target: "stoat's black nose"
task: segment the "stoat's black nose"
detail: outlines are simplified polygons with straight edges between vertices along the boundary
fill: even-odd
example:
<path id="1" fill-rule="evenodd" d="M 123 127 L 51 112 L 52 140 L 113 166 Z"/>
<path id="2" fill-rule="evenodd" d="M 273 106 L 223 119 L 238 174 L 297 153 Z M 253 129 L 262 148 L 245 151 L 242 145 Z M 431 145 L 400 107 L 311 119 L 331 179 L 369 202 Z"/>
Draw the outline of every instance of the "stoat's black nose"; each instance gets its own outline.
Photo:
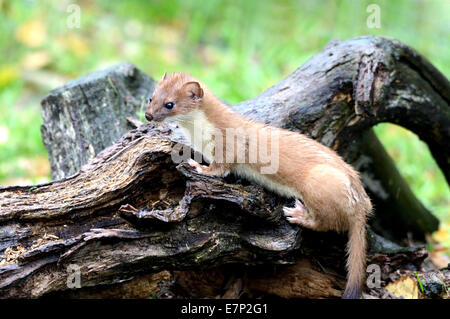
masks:
<path id="1" fill-rule="evenodd" d="M 149 113 L 145 113 L 145 117 L 148 121 L 152 121 L 153 120 L 153 116 Z"/>

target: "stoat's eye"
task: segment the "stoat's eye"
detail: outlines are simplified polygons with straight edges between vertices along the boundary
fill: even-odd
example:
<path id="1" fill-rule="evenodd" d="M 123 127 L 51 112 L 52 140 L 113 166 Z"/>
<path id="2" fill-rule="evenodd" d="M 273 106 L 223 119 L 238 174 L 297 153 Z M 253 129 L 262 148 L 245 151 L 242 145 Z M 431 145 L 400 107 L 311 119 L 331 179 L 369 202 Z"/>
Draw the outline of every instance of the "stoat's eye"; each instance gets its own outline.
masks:
<path id="1" fill-rule="evenodd" d="M 150 104 L 152 102 L 152 98 L 151 97 L 147 99 L 147 103 Z"/>
<path id="2" fill-rule="evenodd" d="M 174 107 L 174 103 L 172 102 L 166 102 L 164 106 L 168 109 L 170 110 L 171 109 Z"/>

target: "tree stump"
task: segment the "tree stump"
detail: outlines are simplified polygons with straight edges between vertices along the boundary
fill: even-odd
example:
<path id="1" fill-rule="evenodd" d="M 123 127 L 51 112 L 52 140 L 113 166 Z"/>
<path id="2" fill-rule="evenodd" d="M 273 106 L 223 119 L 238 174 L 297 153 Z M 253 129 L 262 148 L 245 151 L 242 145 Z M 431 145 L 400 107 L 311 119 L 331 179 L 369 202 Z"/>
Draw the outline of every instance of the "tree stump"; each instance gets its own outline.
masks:
<path id="1" fill-rule="evenodd" d="M 112 144 L 134 127 L 126 118 L 136 118 L 136 112 L 151 94 L 155 84 L 153 80 L 130 63 L 121 64 L 92 74 L 82 78 L 67 82 L 64 86 L 53 90 L 42 100 L 42 114 L 44 123 L 41 128 L 42 138 L 50 158 L 52 178 L 56 180 L 77 173 L 81 166 L 85 164 L 101 151 Z"/>

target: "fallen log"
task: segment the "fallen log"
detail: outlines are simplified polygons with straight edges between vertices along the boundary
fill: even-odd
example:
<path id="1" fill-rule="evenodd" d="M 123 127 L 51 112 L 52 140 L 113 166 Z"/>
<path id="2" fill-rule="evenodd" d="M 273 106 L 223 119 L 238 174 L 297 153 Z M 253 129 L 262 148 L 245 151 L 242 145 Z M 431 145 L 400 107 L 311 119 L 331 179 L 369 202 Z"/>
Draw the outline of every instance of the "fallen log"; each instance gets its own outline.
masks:
<path id="1" fill-rule="evenodd" d="M 278 197 L 257 186 L 231 176 L 224 179 L 196 174 L 186 164 L 173 162 L 173 150 L 186 143 L 175 130 L 163 125 L 145 124 L 129 132 L 105 150 L 99 151 L 110 143 L 111 122 L 99 125 L 95 116 L 86 116 L 103 106 L 107 113 L 110 105 L 121 105 L 126 111 L 118 111 L 122 125 L 117 125 L 117 131 L 126 131 L 130 122 L 123 124 L 123 118 L 134 116 L 140 101 L 151 95 L 154 83 L 129 63 L 90 78 L 88 86 L 80 79 L 52 92 L 42 103 L 44 116 L 43 137 L 51 158 L 53 176 L 65 178 L 41 185 L 0 188 L 0 252 L 4 256 L 0 268 L 0 297 L 37 297 L 70 289 L 71 269 L 78 269 L 81 289 L 114 285 L 165 270 L 207 269 L 229 264 L 252 266 L 264 264 L 292 265 L 301 257 L 301 263 L 291 267 L 290 273 L 304 273 L 296 283 L 317 283 L 291 294 L 281 292 L 275 287 L 266 293 L 289 297 L 337 297 L 345 280 L 344 261 L 346 237 L 333 233 L 315 233 L 287 223 L 280 209 L 293 201 Z M 335 149 L 362 172 L 363 181 L 377 208 L 372 227 L 387 238 L 402 239 L 409 230 L 419 237 L 436 229 L 437 221 L 414 196 L 369 127 L 379 122 L 391 121 L 409 128 L 427 142 L 434 157 L 448 179 L 449 137 L 449 117 L 450 85 L 447 79 L 415 52 L 395 40 L 367 37 L 330 45 L 284 80 L 255 98 L 234 106 L 237 111 L 270 124 L 302 132 Z M 396 248 L 383 244 L 384 240 L 374 235 L 370 249 L 369 259 L 378 254 L 410 256 L 396 266 L 401 267 L 415 259 L 414 267 L 419 269 L 426 254 L 419 254 L 420 248 Z M 255 277 L 246 287 L 257 292 L 266 285 Z M 100 89 L 89 88 L 100 83 L 103 88 L 111 82 L 106 101 Z M 109 81 L 111 72 L 115 73 L 114 81 Z M 89 107 L 77 107 L 80 101 Z M 71 94 L 72 90 L 79 90 L 79 95 Z"/>

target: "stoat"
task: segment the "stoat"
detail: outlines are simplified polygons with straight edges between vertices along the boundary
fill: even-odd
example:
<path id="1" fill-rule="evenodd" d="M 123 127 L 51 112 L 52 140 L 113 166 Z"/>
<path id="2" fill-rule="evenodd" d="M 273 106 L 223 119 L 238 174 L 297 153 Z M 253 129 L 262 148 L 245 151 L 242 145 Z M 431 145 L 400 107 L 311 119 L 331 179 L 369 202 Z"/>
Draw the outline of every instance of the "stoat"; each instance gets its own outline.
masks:
<path id="1" fill-rule="evenodd" d="M 196 150 L 203 154 L 209 167 L 189 159 L 189 163 L 200 173 L 223 176 L 230 172 L 255 182 L 282 196 L 296 198 L 295 207 L 283 207 L 284 213 L 289 221 L 316 231 L 348 231 L 349 235 L 347 267 L 348 271 L 346 287 L 342 298 L 360 298 L 365 274 L 366 238 L 366 220 L 372 209 L 371 202 L 362 185 L 357 171 L 348 164 L 334 151 L 302 134 L 274 127 L 248 119 L 235 112 L 217 98 L 208 87 L 190 75 L 179 73 L 167 74 L 158 82 L 145 115 L 148 121 L 160 121 L 167 120 L 176 122 Z"/>

